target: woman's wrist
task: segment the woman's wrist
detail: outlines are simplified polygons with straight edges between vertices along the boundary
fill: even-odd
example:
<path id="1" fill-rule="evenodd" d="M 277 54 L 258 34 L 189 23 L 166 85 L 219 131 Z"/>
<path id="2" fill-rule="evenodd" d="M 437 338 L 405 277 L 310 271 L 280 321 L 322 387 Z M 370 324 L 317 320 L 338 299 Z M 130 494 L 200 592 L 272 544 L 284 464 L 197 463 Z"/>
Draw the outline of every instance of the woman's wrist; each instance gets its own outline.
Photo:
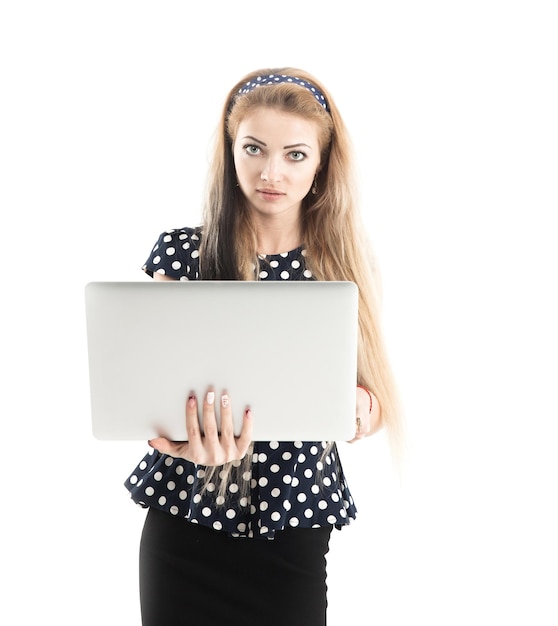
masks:
<path id="1" fill-rule="evenodd" d="M 369 414 L 373 413 L 372 412 L 373 406 L 373 397 L 371 392 L 365 387 L 361 385 L 357 385 L 357 388 L 359 388 L 363 390 L 368 394 L 369 398 Z"/>

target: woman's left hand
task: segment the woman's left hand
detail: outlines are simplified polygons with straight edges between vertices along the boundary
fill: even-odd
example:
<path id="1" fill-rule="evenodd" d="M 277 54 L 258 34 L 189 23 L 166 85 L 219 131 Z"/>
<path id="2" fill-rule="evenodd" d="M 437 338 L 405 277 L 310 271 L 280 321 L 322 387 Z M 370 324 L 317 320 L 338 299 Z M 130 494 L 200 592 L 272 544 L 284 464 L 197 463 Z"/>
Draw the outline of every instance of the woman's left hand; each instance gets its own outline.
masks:
<path id="1" fill-rule="evenodd" d="M 370 391 L 370 395 L 364 388 L 357 387 L 356 410 L 355 437 L 349 443 L 357 441 L 373 434 L 381 428 L 380 411 L 380 407 L 377 398 Z M 372 400 L 372 410 L 370 410 L 370 404 Z"/>
<path id="2" fill-rule="evenodd" d="M 246 455 L 252 439 L 252 412 L 248 407 L 244 412 L 242 429 L 239 436 L 234 435 L 233 417 L 229 398 L 227 394 L 222 394 L 220 405 L 221 427 L 219 431 L 216 419 L 215 392 L 211 388 L 207 393 L 202 405 L 202 413 L 203 433 L 200 427 L 200 422 L 198 412 L 198 402 L 194 394 L 189 397 L 186 406 L 186 428 L 188 435 L 188 440 L 175 442 L 162 437 L 155 438 L 149 441 L 149 445 L 162 453 L 178 458 L 182 458 L 197 464 L 208 466 L 219 466 L 232 461 L 240 460 Z"/>

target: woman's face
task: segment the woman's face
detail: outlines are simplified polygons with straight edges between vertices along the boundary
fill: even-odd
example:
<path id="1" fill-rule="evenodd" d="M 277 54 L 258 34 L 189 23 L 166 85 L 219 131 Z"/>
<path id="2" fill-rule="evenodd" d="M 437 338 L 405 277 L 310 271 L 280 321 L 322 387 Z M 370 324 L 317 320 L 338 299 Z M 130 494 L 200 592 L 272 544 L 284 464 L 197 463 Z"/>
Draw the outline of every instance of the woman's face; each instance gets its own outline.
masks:
<path id="1" fill-rule="evenodd" d="M 309 192 L 320 163 L 320 149 L 317 123 L 296 115 L 267 108 L 258 108 L 245 117 L 239 124 L 234 142 L 233 153 L 238 183 L 252 210 L 262 215 L 291 217 L 298 218 L 302 200 Z"/>

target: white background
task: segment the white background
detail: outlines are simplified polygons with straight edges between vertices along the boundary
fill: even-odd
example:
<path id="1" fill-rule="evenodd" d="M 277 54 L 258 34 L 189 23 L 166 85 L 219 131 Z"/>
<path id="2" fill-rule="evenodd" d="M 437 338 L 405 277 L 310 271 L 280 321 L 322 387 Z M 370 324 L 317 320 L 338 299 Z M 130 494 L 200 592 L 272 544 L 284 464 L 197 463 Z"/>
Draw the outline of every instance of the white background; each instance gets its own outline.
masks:
<path id="1" fill-rule="evenodd" d="M 406 408 L 409 455 L 402 484 L 393 473 L 384 434 L 353 446 L 341 444 L 342 459 L 360 512 L 358 521 L 333 537 L 329 559 L 330 625 L 558 625 L 556 510 L 557 331 L 556 277 L 557 147 L 557 24 L 551 1 L 405 1 L 159 2 L 113 0 L 28 2 L 12 0 L 0 7 L 0 155 L 3 287 L 1 311 L 2 529 L 0 552 L 4 579 L 1 604 L 9 624 L 138 625 L 137 550 L 144 513 L 131 502 L 121 483 L 147 448 L 143 443 L 99 443 L 90 435 L 83 288 L 89 280 L 145 280 L 140 268 L 161 230 L 198 223 L 209 144 L 226 92 L 244 74 L 259 67 L 291 65 L 308 69 L 326 84 L 343 112 L 358 154 L 364 216 L 383 270 L 385 333 Z"/>

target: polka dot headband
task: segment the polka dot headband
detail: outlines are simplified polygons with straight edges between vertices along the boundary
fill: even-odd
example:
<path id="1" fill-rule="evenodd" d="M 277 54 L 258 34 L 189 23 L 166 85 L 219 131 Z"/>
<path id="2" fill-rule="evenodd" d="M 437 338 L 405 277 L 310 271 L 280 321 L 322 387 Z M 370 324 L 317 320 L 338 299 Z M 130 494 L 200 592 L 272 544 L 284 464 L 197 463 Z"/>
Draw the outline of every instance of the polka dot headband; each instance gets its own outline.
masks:
<path id="1" fill-rule="evenodd" d="M 259 76 L 245 83 L 245 85 L 239 89 L 238 94 L 244 94 L 252 91 L 257 87 L 282 83 L 289 83 L 301 86 L 311 92 L 322 107 L 329 112 L 327 102 L 322 92 L 308 81 L 294 76 L 270 74 L 266 76 Z"/>

